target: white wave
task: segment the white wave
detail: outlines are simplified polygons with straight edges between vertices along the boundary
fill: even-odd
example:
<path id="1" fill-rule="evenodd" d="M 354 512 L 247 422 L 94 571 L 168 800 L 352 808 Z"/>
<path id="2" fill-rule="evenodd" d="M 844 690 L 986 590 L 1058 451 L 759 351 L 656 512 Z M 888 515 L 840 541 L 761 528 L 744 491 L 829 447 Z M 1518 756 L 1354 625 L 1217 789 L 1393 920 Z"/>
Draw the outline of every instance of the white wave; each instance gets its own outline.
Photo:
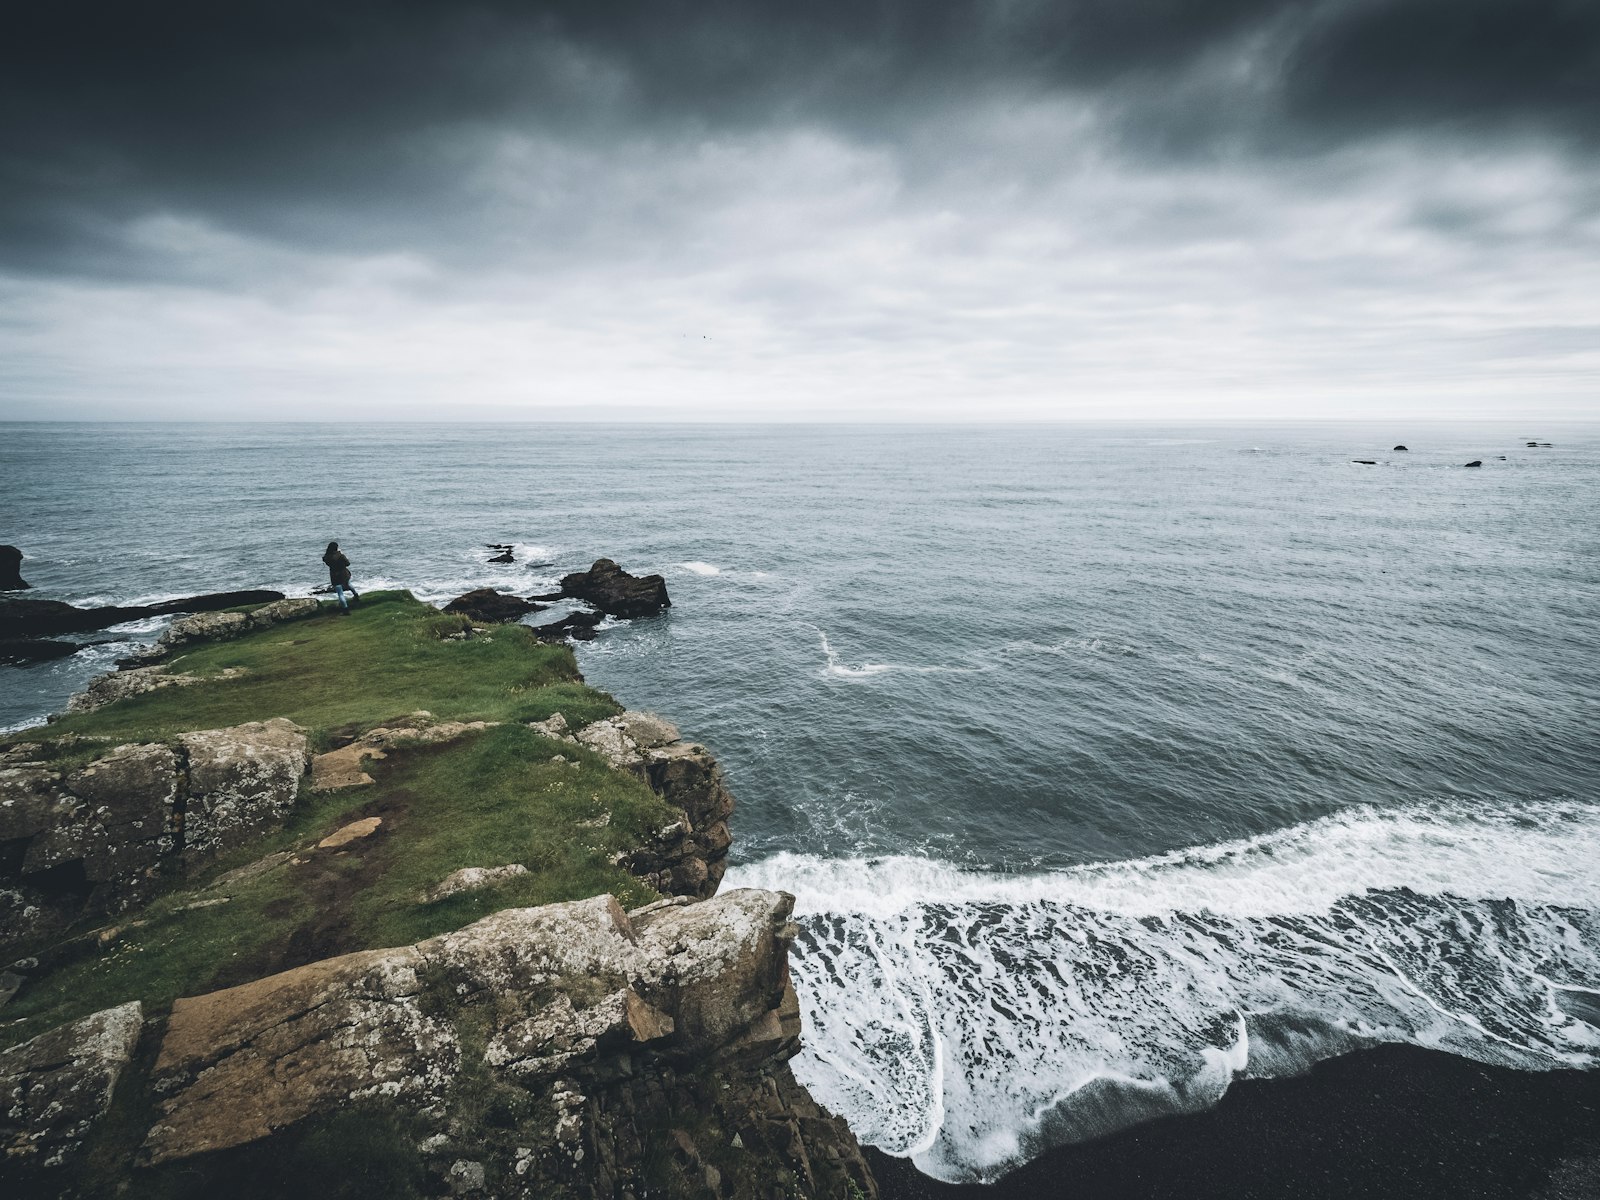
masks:
<path id="1" fill-rule="evenodd" d="M 971 673 L 980 669 L 975 667 L 958 667 L 938 665 L 912 665 L 881 663 L 844 664 L 833 647 L 824 630 L 812 625 L 818 635 L 826 661 L 822 674 L 829 677 L 857 679 L 893 672 L 920 674 L 953 673 L 958 674 Z"/>
<path id="2" fill-rule="evenodd" d="M 680 568 L 701 576 L 716 576 L 722 573 L 720 568 L 714 565 L 699 561 L 689 561 L 675 564 Z"/>
<path id="3" fill-rule="evenodd" d="M 801 933 L 794 950 L 794 975 L 808 1021 L 795 1073 L 863 1138 L 944 1179 L 991 1179 L 1052 1143 L 1097 1135 L 1160 1113 L 1194 1110 L 1216 1102 L 1236 1074 L 1269 1075 L 1298 1071 L 1319 1058 L 1377 1041 L 1405 1041 L 1523 1068 L 1600 1065 L 1600 1030 L 1573 1015 L 1572 995 L 1600 988 L 1600 807 L 1572 801 L 1519 806 L 1444 802 L 1397 811 L 1355 810 L 1261 837 L 1137 860 L 1027 876 L 983 875 L 925 859 L 830 860 L 786 854 L 731 870 L 725 886 L 777 887 L 795 893 Z"/>

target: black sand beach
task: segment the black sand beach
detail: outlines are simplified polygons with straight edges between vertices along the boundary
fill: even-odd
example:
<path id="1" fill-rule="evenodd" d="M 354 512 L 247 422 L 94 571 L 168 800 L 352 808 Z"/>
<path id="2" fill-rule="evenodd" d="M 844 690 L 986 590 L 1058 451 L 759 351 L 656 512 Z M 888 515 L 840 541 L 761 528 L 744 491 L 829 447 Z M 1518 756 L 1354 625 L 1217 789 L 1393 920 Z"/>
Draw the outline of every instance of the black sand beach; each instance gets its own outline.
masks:
<path id="1" fill-rule="evenodd" d="M 1589 1200 L 1600 1195 L 1600 1072 L 1533 1073 L 1488 1067 L 1442 1053 L 1405 1046 L 1387 1046 L 1325 1062 L 1300 1078 L 1236 1083 L 1218 1107 L 1200 1115 L 1162 1119 L 1098 1141 L 1055 1150 L 991 1186 L 942 1184 L 919 1174 L 909 1162 L 868 1151 L 886 1200 L 1212 1200 L 1468 1200 Z"/>

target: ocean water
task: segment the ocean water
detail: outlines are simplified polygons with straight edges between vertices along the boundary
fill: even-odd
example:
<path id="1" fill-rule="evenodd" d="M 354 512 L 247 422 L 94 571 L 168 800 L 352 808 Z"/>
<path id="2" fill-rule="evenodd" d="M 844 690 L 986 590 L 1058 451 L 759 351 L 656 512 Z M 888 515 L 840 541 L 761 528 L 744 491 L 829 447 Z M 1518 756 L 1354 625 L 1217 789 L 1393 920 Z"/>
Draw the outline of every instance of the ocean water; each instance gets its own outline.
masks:
<path id="1" fill-rule="evenodd" d="M 719 755 L 739 801 L 728 883 L 794 891 L 801 930 L 792 962 L 808 1025 L 796 1073 L 867 1140 L 945 1179 L 992 1179 L 1052 1144 L 1211 1104 L 1238 1075 L 1274 1076 L 1373 1041 L 1406 1041 L 1532 1070 L 1600 1063 L 1600 426 L 1396 424 L 1194 427 L 0 426 L 0 541 L 21 545 L 34 594 L 86 603 L 133 602 L 248 585 L 301 593 L 323 581 L 321 547 L 338 538 L 362 587 L 403 586 L 436 601 L 479 585 L 535 592 L 600 555 L 667 577 L 675 607 L 656 619 L 609 625 L 578 654 L 590 681 L 669 717 Z M 71 661 L 0 670 L 0 727 L 33 723 L 160 622 L 103 633 Z M 514 542 L 516 564 L 489 567 L 484 542 Z"/>

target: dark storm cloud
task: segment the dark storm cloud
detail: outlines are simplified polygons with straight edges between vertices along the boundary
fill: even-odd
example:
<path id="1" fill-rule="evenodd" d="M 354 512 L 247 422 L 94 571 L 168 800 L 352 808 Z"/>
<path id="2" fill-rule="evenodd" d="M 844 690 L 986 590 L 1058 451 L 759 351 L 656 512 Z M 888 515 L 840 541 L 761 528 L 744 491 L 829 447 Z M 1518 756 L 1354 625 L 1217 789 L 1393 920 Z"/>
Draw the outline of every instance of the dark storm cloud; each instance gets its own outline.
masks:
<path id="1" fill-rule="evenodd" d="M 125 243 L 123 224 L 147 212 L 182 212 L 302 244 L 372 250 L 431 241 L 473 242 L 472 202 L 457 193 L 476 138 L 496 129 L 537 130 L 580 146 L 818 123 L 855 138 L 907 147 L 988 97 L 1066 95 L 1098 102 L 1110 134 L 1130 154 L 1276 153 L 1420 125 L 1585 139 L 1599 127 L 1600 6 L 1588 0 L 853 0 L 614 3 L 88 3 L 67 1 L 15 9 L 0 45 L 0 258 L 16 269 L 139 273 L 153 268 L 148 256 Z"/>

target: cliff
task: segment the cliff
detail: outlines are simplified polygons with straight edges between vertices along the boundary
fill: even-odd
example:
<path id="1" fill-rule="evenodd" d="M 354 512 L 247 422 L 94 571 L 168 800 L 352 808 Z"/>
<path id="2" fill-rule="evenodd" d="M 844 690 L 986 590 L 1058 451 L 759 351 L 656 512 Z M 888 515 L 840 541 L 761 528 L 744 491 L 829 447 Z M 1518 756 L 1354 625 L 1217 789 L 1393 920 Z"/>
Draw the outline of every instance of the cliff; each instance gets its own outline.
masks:
<path id="1" fill-rule="evenodd" d="M 14 1195 L 263 1195 L 704 1196 L 875 1195 L 855 1139 L 796 1084 L 786 1062 L 799 1047 L 800 1018 L 787 970 L 791 899 L 780 892 L 718 891 L 733 803 L 712 756 L 657 718 L 627 711 L 583 682 L 568 648 L 542 644 L 523 626 L 485 628 L 394 593 L 369 596 L 349 619 L 304 601 L 191 618 L 174 626 L 145 664 L 99 681 L 52 725 L 0 745 L 0 942 L 12 960 L 0 980 L 0 1179 Z"/>

